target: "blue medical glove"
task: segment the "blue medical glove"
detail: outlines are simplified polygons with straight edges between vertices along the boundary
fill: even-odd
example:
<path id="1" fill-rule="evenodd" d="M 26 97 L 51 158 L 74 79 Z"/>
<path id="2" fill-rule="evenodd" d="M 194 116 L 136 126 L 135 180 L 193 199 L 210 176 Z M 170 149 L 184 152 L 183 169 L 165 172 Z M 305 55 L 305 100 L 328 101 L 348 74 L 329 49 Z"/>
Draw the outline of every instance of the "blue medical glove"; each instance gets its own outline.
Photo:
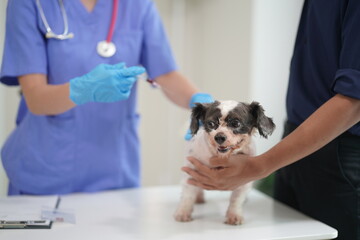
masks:
<path id="1" fill-rule="evenodd" d="M 209 94 L 203 93 L 197 93 L 192 96 L 190 101 L 189 106 L 191 108 L 195 106 L 195 103 L 210 103 L 214 102 L 214 101 L 213 97 Z M 188 141 L 192 138 L 191 130 L 189 128 L 185 136 L 185 140 Z"/>
<path id="2" fill-rule="evenodd" d="M 145 68 L 137 66 L 126 68 L 124 63 L 114 64 L 116 65 L 101 64 L 87 74 L 70 80 L 70 99 L 78 105 L 90 102 L 113 102 L 127 99 L 131 93 L 131 89 L 136 80 L 136 76 L 145 72 Z"/>

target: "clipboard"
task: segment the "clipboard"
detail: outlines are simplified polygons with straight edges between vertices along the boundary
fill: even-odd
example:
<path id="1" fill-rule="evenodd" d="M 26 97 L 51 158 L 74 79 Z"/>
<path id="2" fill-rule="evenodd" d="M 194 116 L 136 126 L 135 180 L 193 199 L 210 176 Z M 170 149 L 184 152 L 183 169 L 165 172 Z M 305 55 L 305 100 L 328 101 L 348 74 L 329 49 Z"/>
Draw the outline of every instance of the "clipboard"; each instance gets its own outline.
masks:
<path id="1" fill-rule="evenodd" d="M 7 229 L 51 229 L 52 223 L 52 221 L 48 220 L 37 220 L 33 221 L 29 220 L 30 221 L 0 221 L 0 230 Z"/>
<path id="2" fill-rule="evenodd" d="M 59 206 L 61 200 L 60 196 L 15 196 L 13 197 L 0 198 L 0 230 L 11 229 L 51 229 L 52 225 L 52 221 L 50 220 L 42 219 L 41 212 L 43 207 L 50 207 L 53 209 L 57 209 Z"/>

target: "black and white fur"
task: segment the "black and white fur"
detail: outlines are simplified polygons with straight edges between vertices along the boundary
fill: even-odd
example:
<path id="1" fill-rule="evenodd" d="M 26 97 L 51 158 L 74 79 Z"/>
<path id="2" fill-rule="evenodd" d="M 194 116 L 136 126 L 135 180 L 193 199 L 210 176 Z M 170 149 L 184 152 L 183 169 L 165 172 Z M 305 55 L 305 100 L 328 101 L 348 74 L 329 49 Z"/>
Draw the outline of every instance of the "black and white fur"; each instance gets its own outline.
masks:
<path id="1" fill-rule="evenodd" d="M 190 129 L 193 136 L 189 143 L 188 155 L 196 158 L 203 163 L 208 165 L 210 158 L 215 156 L 222 157 L 227 157 L 232 154 L 238 154 L 255 155 L 255 146 L 252 140 L 252 136 L 257 132 L 263 137 L 267 138 L 273 132 L 275 125 L 270 117 L 265 116 L 263 108 L 256 101 L 250 104 L 233 101 L 215 101 L 214 103 L 206 104 L 197 103 L 195 107 L 192 109 L 192 113 Z M 193 220 L 191 216 L 194 204 L 204 202 L 203 189 L 188 184 L 184 178 L 181 200 L 175 213 L 174 216 L 177 221 L 185 222 Z M 252 186 L 251 182 L 238 188 L 232 192 L 229 206 L 226 215 L 226 224 L 237 225 L 242 224 L 243 220 L 242 208 L 247 194 Z M 187 166 L 194 168 L 191 163 L 187 160 Z"/>

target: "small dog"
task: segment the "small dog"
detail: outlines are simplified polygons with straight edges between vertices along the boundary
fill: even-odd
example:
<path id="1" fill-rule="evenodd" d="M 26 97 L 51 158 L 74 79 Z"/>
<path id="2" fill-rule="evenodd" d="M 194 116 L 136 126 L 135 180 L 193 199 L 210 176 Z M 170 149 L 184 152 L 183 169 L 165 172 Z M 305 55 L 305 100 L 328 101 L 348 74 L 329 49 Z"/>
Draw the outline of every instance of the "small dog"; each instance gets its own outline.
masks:
<path id="1" fill-rule="evenodd" d="M 209 159 L 214 156 L 223 157 L 227 157 L 233 154 L 238 154 L 255 155 L 255 146 L 252 140 L 252 136 L 257 132 L 266 139 L 271 134 L 276 127 L 271 118 L 265 116 L 263 107 L 256 102 L 250 104 L 233 101 L 216 101 L 212 103 L 204 104 L 197 103 L 192 110 L 190 129 L 193 137 L 189 142 L 189 146 L 188 155 L 194 157 L 203 163 L 208 164 Z M 191 215 L 194 203 L 204 203 L 203 189 L 189 184 L 188 185 L 184 178 L 181 200 L 179 205 L 174 215 L 175 220 L 182 222 L 192 221 Z M 231 197 L 229 206 L 226 215 L 226 219 L 225 223 L 233 225 L 238 225 L 243 223 L 242 208 L 247 194 L 251 188 L 252 183 L 248 183 L 233 191 Z M 187 160 L 187 165 L 193 168 L 191 163 Z"/>

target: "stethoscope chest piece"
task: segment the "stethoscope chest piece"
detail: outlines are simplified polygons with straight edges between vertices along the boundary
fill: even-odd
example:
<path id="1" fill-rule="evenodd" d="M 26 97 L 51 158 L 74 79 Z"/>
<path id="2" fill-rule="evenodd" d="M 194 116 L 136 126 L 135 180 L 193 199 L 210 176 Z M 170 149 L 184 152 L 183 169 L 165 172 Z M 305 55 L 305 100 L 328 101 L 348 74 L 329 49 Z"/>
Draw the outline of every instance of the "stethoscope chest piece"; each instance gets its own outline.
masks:
<path id="1" fill-rule="evenodd" d="M 108 58 L 108 57 L 112 57 L 116 52 L 116 48 L 115 44 L 111 42 L 107 42 L 105 39 L 104 41 L 100 41 L 97 45 L 97 52 L 100 56 Z"/>

